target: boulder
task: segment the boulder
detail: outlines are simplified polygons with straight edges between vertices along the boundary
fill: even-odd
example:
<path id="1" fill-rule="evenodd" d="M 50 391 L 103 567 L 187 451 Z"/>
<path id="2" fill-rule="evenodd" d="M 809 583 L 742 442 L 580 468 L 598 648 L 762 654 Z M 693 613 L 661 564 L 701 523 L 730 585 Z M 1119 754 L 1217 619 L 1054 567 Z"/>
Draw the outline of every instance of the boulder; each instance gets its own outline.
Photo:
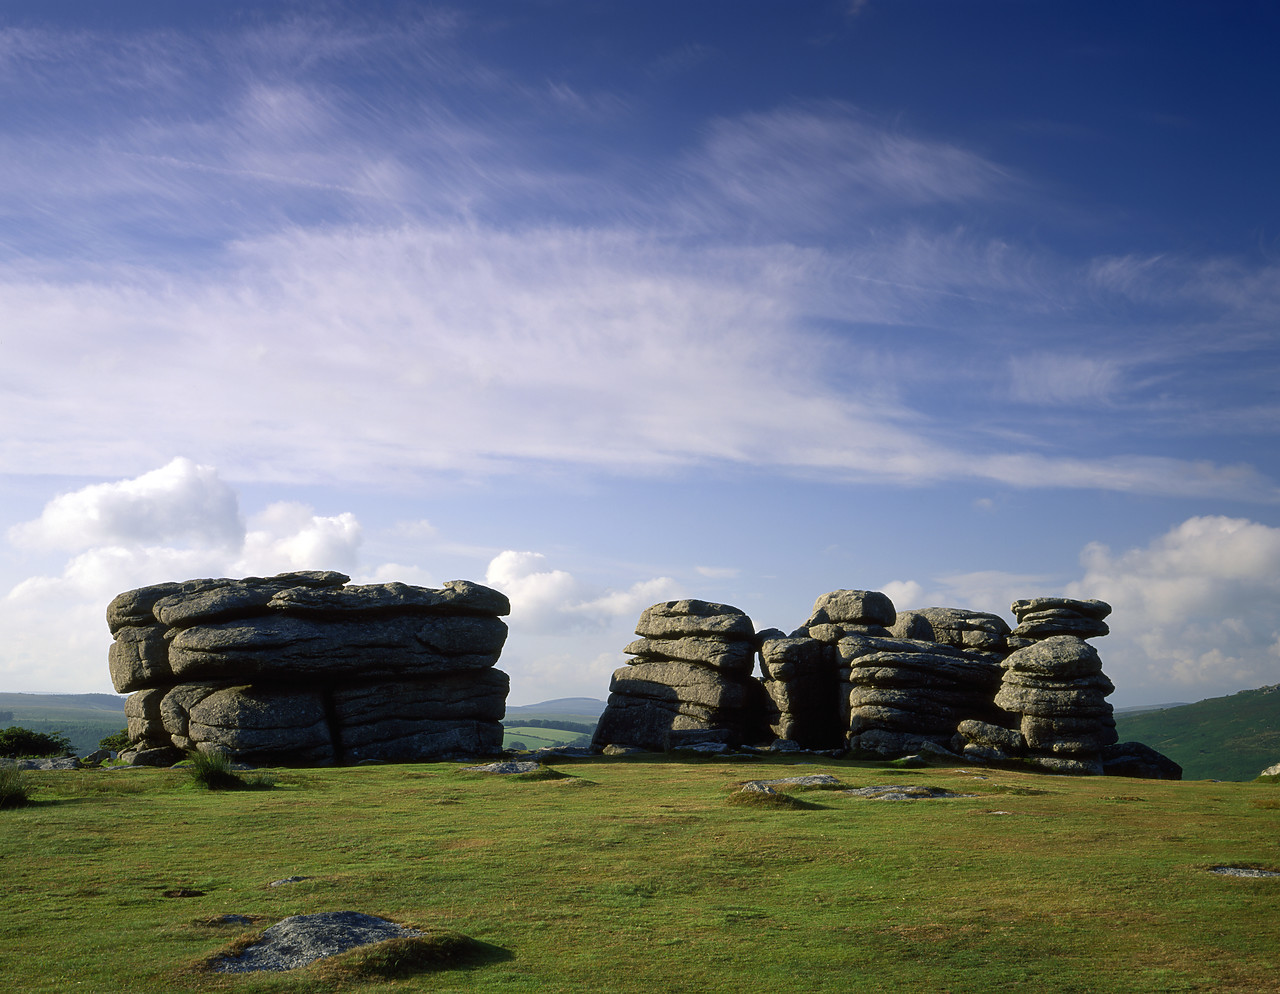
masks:
<path id="1" fill-rule="evenodd" d="M 767 638 L 761 645 L 763 684 L 773 704 L 769 716 L 770 729 L 776 739 L 793 740 L 803 749 L 834 749 L 842 744 L 845 730 L 841 722 L 843 684 L 838 675 L 838 655 L 832 646 L 811 638 Z"/>
<path id="2" fill-rule="evenodd" d="M 629 644 L 625 651 L 634 658 L 613 674 L 608 702 L 593 737 L 594 749 L 613 744 L 658 750 L 687 746 L 699 742 L 718 742 L 734 747 L 768 734 L 764 724 L 768 698 L 759 682 L 751 677 L 758 642 L 751 619 L 737 607 L 697 600 L 679 600 L 652 605 L 642 612 L 634 631 L 642 638 Z"/>
<path id="3" fill-rule="evenodd" d="M 998 615 L 956 608 L 930 607 L 907 612 L 900 612 L 890 631 L 893 637 L 931 641 L 962 649 L 971 649 L 1002 654 L 1007 651 L 1006 641 L 1010 631 L 1009 625 Z"/>
<path id="4" fill-rule="evenodd" d="M 680 600 L 654 604 L 642 611 L 634 633 L 645 638 L 666 639 L 682 639 L 690 636 L 753 641 L 755 636 L 754 627 L 749 617 L 739 609 L 725 605 L 697 600 Z"/>
<path id="5" fill-rule="evenodd" d="M 1104 775 L 1149 779 L 1181 780 L 1183 771 L 1180 765 L 1152 748 L 1136 741 L 1106 745 L 1100 755 Z M 1275 771 L 1280 773 L 1280 764 L 1276 764 Z"/>
<path id="6" fill-rule="evenodd" d="M 835 590 L 822 595 L 817 598 L 806 626 L 826 624 L 842 625 L 846 624 L 888 627 L 894 624 L 896 616 L 894 605 L 887 595 L 878 591 L 856 590 Z"/>
<path id="7" fill-rule="evenodd" d="M 1083 639 L 1109 634 L 1109 628 L 1104 620 L 1111 612 L 1111 605 L 1099 600 L 1079 600 L 1056 597 L 1040 597 L 1013 601 L 1011 609 L 1019 623 L 1013 631 L 1014 636 L 1033 639 L 1040 639 L 1056 636 L 1073 636 Z"/>
<path id="8" fill-rule="evenodd" d="M 1068 772 L 1101 772 L 1100 759 L 1104 749 L 1117 741 L 1114 718 L 1106 698 L 1115 688 L 1103 672 L 1098 651 L 1077 636 L 1053 635 L 1011 652 L 1003 661 L 1004 675 L 994 704 L 1019 716 L 1019 730 L 1028 747 L 1028 759 L 1053 759 L 1051 767 L 1058 770 L 1057 760 L 1067 758 L 1085 765 L 1080 768 L 1060 768 Z"/>

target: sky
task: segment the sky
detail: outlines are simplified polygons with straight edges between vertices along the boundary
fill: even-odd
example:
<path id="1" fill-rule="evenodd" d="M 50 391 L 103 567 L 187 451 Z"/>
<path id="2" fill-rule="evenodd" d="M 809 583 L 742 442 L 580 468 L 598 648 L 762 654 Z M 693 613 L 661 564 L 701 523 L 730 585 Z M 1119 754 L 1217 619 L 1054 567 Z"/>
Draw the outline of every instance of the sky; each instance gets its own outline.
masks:
<path id="1" fill-rule="evenodd" d="M 1051 595 L 1105 599 L 1113 634 L 1096 641 L 1120 707 L 1197 700 L 1280 682 L 1280 98 L 1280 7 L 1270 3 L 831 0 L 796 2 L 489 0 L 482 4 L 9 1 L 0 8 L 0 652 L 0 690 L 108 693 L 106 605 L 117 592 L 158 581 L 337 568 L 358 582 L 478 580 L 509 594 L 511 705 L 572 696 L 603 698 L 642 608 L 687 596 L 741 607 L 760 629 L 800 627 L 818 595 L 837 588 L 885 590 L 900 609 L 952 605 L 1011 616 L 1012 599 Z"/>

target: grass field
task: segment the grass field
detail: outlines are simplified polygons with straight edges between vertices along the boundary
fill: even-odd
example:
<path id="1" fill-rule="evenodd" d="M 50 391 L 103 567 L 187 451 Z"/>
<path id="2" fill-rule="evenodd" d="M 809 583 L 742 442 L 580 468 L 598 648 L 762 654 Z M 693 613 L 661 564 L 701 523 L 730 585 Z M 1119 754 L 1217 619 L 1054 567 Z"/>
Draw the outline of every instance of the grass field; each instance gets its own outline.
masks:
<path id="1" fill-rule="evenodd" d="M 559 745 L 590 746 L 591 735 L 552 728 L 509 725 L 504 728 L 504 748 L 511 749 L 513 742 L 523 742 L 528 749 L 535 749 Z"/>
<path id="2" fill-rule="evenodd" d="M 973 769 L 893 770 L 845 760 L 793 765 L 778 761 L 653 761 L 630 758 L 563 763 L 561 779 L 536 780 L 468 774 L 453 764 L 272 771 L 279 784 L 269 791 L 210 793 L 194 790 L 180 771 L 142 769 L 31 774 L 37 804 L 0 813 L 0 859 L 6 890 L 0 910 L 0 973 L 7 991 L 64 992 L 418 990 L 443 991 L 990 991 L 998 988 L 1061 992 L 1280 991 L 1280 879 L 1227 878 L 1207 872 L 1215 863 L 1280 867 L 1280 785 L 1073 778 Z M 464 969 L 361 984 L 346 983 L 313 968 L 284 974 L 213 975 L 193 971 L 193 963 L 244 935 L 245 927 L 207 924 L 215 915 L 245 914 L 261 929 L 288 915 L 350 909 L 424 927 L 451 929 L 486 944 L 487 955 Z M 728 797 L 740 780 L 830 772 L 850 786 L 915 782 L 979 796 L 939 801 L 873 802 L 826 790 L 795 794 L 808 805 L 800 810 L 730 806 Z M 273 889 L 269 882 L 291 876 L 310 878 Z M 201 896 L 164 897 L 182 887 Z"/>

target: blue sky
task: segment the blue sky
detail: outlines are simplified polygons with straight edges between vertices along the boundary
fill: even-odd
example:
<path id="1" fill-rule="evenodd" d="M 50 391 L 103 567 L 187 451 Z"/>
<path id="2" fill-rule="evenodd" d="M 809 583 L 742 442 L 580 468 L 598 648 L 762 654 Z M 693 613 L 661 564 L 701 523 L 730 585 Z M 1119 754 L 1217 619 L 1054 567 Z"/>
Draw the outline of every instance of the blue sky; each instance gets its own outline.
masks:
<path id="1" fill-rule="evenodd" d="M 105 604 L 119 590 L 162 580 L 336 567 L 363 581 L 486 580 L 511 595 L 511 702 L 604 695 L 641 608 L 680 595 L 738 604 L 762 627 L 796 628 L 819 593 L 841 587 L 886 589 L 900 608 L 950 604 L 1008 614 L 1012 598 L 1059 593 L 1111 600 L 1113 634 L 1097 643 L 1121 705 L 1204 698 L 1280 681 L 1280 261 L 1279 12 L 1273 4 L 976 2 L 630 3 L 548 1 L 474 4 L 7 3 L 0 13 L 0 624 L 0 685 L 11 691 L 107 691 Z"/>

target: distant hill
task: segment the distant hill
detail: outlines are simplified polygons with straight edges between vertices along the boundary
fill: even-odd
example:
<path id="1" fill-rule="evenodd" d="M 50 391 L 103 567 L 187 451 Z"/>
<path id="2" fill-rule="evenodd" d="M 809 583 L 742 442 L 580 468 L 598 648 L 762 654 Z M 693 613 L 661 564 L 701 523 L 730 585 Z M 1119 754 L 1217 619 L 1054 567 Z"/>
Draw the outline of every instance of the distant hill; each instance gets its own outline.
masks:
<path id="1" fill-rule="evenodd" d="M 125 728 L 124 697 L 108 694 L 66 694 L 0 693 L 0 727 L 18 726 L 46 734 L 63 734 L 70 740 L 76 752 L 83 755 L 96 749 L 99 740 Z"/>
<path id="2" fill-rule="evenodd" d="M 117 712 L 123 714 L 125 697 L 111 694 L 74 694 L 0 693 L 0 710 L 11 711 L 18 714 L 29 711 L 64 710 L 83 710 L 97 712 Z"/>
<path id="3" fill-rule="evenodd" d="M 1280 684 L 1223 697 L 1207 699 L 1191 704 L 1154 710 L 1116 712 L 1117 730 L 1121 741 L 1139 741 L 1165 754 L 1183 767 L 1184 779 L 1252 780 L 1264 769 L 1280 761 Z"/>
<path id="4" fill-rule="evenodd" d="M 565 716 L 569 715 L 588 716 L 597 720 L 606 708 L 606 702 L 592 698 L 564 698 L 550 700 L 534 704 L 518 706 L 508 706 L 506 712 L 507 718 L 555 715 Z"/>

